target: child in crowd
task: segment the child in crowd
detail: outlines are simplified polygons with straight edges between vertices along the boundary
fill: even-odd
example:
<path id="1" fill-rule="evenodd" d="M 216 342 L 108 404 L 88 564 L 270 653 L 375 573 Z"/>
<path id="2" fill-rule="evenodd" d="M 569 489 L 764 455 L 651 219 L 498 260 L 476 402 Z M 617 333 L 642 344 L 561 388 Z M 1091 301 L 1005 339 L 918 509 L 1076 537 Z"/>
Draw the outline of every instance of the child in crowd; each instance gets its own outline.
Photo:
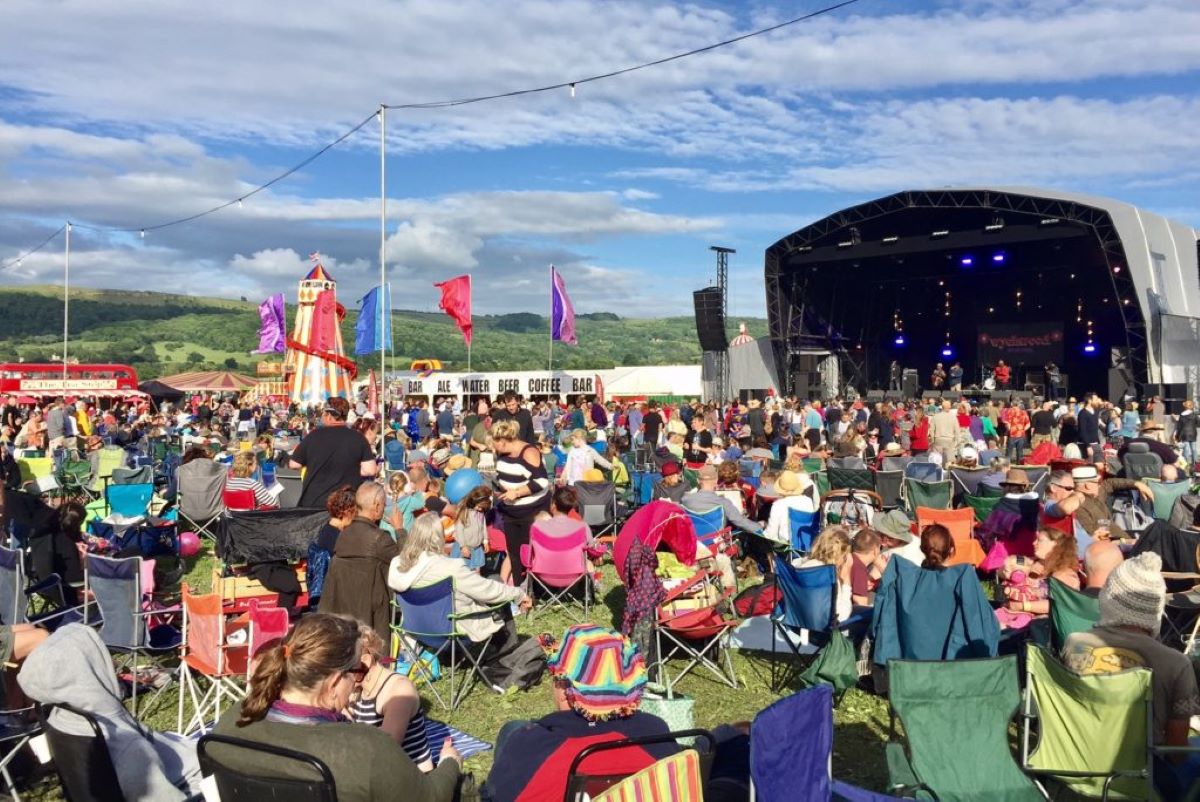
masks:
<path id="1" fill-rule="evenodd" d="M 458 506 L 452 530 L 453 537 L 460 556 L 468 568 L 477 571 L 483 566 L 487 542 L 487 526 L 486 515 L 492 504 L 492 489 L 485 485 L 476 488 L 468 493 L 462 500 Z"/>

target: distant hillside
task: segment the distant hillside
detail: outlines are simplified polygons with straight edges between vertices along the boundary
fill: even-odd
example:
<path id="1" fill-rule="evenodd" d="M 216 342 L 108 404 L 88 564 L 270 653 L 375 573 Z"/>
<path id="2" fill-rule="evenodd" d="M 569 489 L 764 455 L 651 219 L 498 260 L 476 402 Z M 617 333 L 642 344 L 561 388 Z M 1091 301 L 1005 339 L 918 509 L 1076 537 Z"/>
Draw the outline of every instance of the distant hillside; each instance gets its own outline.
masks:
<path id="1" fill-rule="evenodd" d="M 193 369 L 224 368 L 251 371 L 260 357 L 248 353 L 257 346 L 257 303 L 152 292 L 72 289 L 70 311 L 70 356 L 84 361 L 129 363 L 145 378 Z M 581 369 L 603 369 L 619 365 L 696 363 L 701 356 L 692 317 L 622 318 L 611 311 L 578 315 L 576 326 L 580 347 L 554 344 L 555 367 Z M 0 288 L 0 361 L 45 361 L 61 352 L 62 324 L 61 288 L 51 287 Z M 528 312 L 474 317 L 472 367 L 477 370 L 532 369 L 546 366 L 548 343 L 548 319 Z M 451 370 L 466 370 L 466 348 L 451 320 L 440 313 L 397 311 L 393 316 L 395 357 L 389 359 L 388 369 L 403 369 L 415 358 L 438 358 Z M 353 350 L 356 311 L 349 308 L 342 332 L 347 349 Z M 766 336 L 764 319 L 740 318 L 732 324 L 730 336 L 736 333 L 736 322 L 746 322 L 752 336 Z M 379 364 L 374 356 L 362 358 L 372 367 Z M 294 309 L 288 308 L 289 327 Z"/>

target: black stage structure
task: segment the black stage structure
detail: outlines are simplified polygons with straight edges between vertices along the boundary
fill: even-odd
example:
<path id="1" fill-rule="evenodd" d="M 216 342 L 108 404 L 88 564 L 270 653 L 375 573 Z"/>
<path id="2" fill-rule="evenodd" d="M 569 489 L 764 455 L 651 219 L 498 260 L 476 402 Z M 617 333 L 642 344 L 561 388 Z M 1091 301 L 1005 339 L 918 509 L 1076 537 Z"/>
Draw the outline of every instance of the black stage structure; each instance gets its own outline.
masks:
<path id="1" fill-rule="evenodd" d="M 1200 313 L 1196 230 L 1117 201 L 1050 191 L 1000 188 L 905 191 L 838 211 L 779 240 L 765 252 L 765 281 L 770 333 L 777 372 L 788 393 L 814 386 L 818 364 L 826 381 L 835 372 L 839 394 L 848 385 L 860 392 L 888 389 L 891 361 L 917 371 L 919 387 L 928 388 L 935 363 L 962 363 L 965 386 L 983 386 L 988 370 L 1002 357 L 1012 368 L 1012 390 L 1046 391 L 1045 364 L 1053 360 L 1065 377 L 1065 390 L 1075 396 L 1089 391 L 1134 396 L 1171 382 L 1198 385 L 1195 365 L 1200 364 L 1200 337 L 1165 338 L 1160 323 L 1174 314 L 1194 323 Z"/>

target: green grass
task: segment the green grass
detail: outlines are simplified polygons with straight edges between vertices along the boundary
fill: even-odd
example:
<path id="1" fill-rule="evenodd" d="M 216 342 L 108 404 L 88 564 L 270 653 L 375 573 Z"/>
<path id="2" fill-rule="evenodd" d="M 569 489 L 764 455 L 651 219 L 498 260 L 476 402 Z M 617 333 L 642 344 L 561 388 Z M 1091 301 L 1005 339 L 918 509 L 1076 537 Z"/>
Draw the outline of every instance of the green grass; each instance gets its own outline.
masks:
<path id="1" fill-rule="evenodd" d="M 887 704 L 882 698 L 854 689 L 847 692 L 834 712 L 835 724 L 833 770 L 836 777 L 867 788 L 885 790 L 887 779 L 884 745 L 887 735 Z M 757 712 L 780 697 L 768 688 L 770 666 L 767 657 L 735 651 L 732 659 L 740 687 L 734 691 L 705 672 L 693 671 L 676 687 L 695 700 L 695 725 L 709 729 L 719 724 L 750 721 Z M 528 692 L 498 695 L 476 685 L 457 712 L 449 713 L 440 707 L 429 693 L 424 694 L 427 714 L 482 739 L 493 741 L 501 725 L 513 719 L 534 719 L 554 711 L 549 683 L 544 682 Z M 608 626 L 618 627 L 625 597 L 612 565 L 604 565 L 600 601 L 590 610 L 589 620 Z M 518 616 L 518 631 L 525 636 L 546 632 L 558 634 L 576 621 L 560 610 L 540 610 L 532 617 Z M 152 711 L 143 711 L 145 720 L 155 729 L 175 728 L 177 696 L 173 687 L 165 690 Z M 199 593 L 209 590 L 215 557 L 207 549 L 192 563 L 184 581 Z M 34 800 L 57 800 L 62 798 L 54 778 L 48 776 L 28 796 Z M 467 768 L 481 781 L 491 768 L 494 753 L 490 751 L 467 760 Z"/>

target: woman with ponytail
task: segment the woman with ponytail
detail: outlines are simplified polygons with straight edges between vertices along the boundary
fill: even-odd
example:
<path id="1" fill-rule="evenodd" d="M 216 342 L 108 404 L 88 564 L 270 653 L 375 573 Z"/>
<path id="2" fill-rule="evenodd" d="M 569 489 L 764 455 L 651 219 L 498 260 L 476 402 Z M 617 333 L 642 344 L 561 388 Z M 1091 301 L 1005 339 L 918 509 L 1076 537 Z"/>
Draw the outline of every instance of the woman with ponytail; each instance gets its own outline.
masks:
<path id="1" fill-rule="evenodd" d="M 245 701 L 225 714 L 214 731 L 218 734 L 274 745 L 302 752 L 321 760 L 332 771 L 339 801 L 389 798 L 404 788 L 404 798 L 424 802 L 450 802 L 456 795 L 462 759 L 448 738 L 443 743 L 439 767 L 425 774 L 416 766 L 397 742 L 379 728 L 356 725 L 343 715 L 354 691 L 368 671 L 363 659 L 359 623 L 351 618 L 315 613 L 301 619 L 285 639 L 260 652 Z M 257 753 L 223 749 L 219 744 L 212 744 L 213 757 L 232 768 L 259 776 L 290 776 L 295 769 L 288 761 L 277 761 Z"/>
<path id="2" fill-rule="evenodd" d="M 932 524 L 924 528 L 921 534 L 921 550 L 925 557 L 921 567 L 927 569 L 934 569 L 939 570 L 946 567 L 947 561 L 955 554 L 955 548 L 952 536 L 947 528 L 940 524 Z"/>

